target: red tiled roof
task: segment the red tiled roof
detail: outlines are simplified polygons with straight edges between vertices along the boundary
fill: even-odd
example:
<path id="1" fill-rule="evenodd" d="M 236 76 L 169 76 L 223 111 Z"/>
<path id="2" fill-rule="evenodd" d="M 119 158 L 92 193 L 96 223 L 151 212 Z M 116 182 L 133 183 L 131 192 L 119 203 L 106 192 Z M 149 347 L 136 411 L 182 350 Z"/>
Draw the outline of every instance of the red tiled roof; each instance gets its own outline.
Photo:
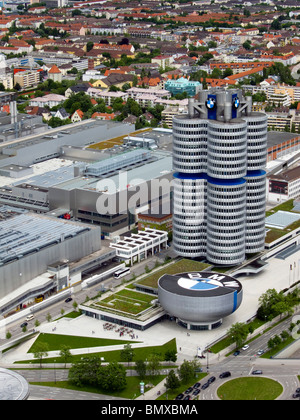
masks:
<path id="1" fill-rule="evenodd" d="M 61 72 L 58 67 L 54 64 L 49 71 L 48 74 L 60 74 Z"/>

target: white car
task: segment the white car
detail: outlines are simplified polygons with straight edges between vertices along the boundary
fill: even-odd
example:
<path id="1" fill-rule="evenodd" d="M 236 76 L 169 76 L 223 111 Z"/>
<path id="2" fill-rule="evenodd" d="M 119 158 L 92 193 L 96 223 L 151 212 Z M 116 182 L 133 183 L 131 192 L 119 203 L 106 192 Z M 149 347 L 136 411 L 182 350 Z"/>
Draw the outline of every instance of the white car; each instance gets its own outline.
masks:
<path id="1" fill-rule="evenodd" d="M 249 345 L 244 345 L 242 348 L 242 350 L 247 350 L 249 347 Z"/>

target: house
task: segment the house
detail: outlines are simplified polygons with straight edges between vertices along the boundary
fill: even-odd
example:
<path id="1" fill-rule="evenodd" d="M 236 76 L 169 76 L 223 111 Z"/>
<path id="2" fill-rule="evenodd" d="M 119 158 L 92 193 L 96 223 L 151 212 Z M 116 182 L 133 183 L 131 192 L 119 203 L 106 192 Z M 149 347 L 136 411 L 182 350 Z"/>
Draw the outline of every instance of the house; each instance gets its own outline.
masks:
<path id="1" fill-rule="evenodd" d="M 65 92 L 66 99 L 67 98 L 71 98 L 69 97 L 73 94 L 76 94 L 80 92 L 84 92 L 87 93 L 87 91 L 92 85 L 88 83 L 83 83 L 73 86 L 69 87 Z"/>
<path id="2" fill-rule="evenodd" d="M 96 119 L 105 120 L 113 120 L 115 118 L 115 114 L 113 113 L 107 113 L 95 112 L 92 116 L 92 118 Z"/>
<path id="3" fill-rule="evenodd" d="M 83 110 L 82 112 L 79 108 L 78 110 L 76 110 L 73 114 L 71 118 L 72 123 L 78 122 L 82 121 L 84 115 Z"/>
<path id="4" fill-rule="evenodd" d="M 122 121 L 124 123 L 135 124 L 138 118 L 139 117 L 137 117 L 133 115 L 130 115 Z"/>
<path id="5" fill-rule="evenodd" d="M 62 120 L 68 119 L 69 117 L 69 115 L 64 108 L 60 108 L 55 114 L 54 117 L 58 118 Z"/>
<path id="6" fill-rule="evenodd" d="M 62 74 L 58 67 L 54 64 L 50 69 L 48 72 L 48 77 L 55 82 L 57 82 L 61 83 L 62 79 Z"/>
<path id="7" fill-rule="evenodd" d="M 98 80 L 94 83 L 93 82 L 93 87 L 98 87 L 104 89 L 108 89 L 112 86 L 115 86 L 121 89 L 124 84 L 129 82 L 130 86 L 132 86 L 135 76 L 131 74 L 123 74 L 113 73 L 108 76 L 102 79 Z"/>

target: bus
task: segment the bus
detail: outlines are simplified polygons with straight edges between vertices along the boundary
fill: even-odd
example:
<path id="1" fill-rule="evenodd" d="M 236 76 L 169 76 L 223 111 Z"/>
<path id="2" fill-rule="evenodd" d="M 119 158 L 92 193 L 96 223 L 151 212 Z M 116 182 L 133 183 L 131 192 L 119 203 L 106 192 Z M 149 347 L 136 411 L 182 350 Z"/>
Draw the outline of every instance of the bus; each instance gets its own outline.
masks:
<path id="1" fill-rule="evenodd" d="M 125 268 L 123 269 L 117 270 L 114 274 L 114 278 L 120 278 L 127 275 L 128 274 L 130 274 L 130 268 Z"/>

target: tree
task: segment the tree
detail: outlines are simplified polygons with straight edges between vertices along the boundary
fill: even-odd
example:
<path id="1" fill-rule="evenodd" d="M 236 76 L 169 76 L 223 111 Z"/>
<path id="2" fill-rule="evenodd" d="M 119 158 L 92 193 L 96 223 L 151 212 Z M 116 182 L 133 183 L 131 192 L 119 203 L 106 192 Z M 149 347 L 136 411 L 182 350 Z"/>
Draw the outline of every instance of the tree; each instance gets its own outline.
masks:
<path id="1" fill-rule="evenodd" d="M 177 358 L 177 351 L 175 350 L 169 350 L 167 351 L 166 351 L 164 359 L 165 361 L 169 361 L 176 362 Z"/>
<path id="2" fill-rule="evenodd" d="M 65 368 L 66 366 L 67 360 L 69 360 L 72 355 L 70 349 L 71 348 L 65 345 L 63 345 L 62 347 L 61 345 L 60 356 L 64 361 L 65 363 Z"/>
<path id="3" fill-rule="evenodd" d="M 127 361 L 129 367 L 129 362 L 131 362 L 132 361 L 134 356 L 134 352 L 130 344 L 125 344 L 123 350 L 121 350 L 120 355 L 121 360 L 123 361 Z"/>
<path id="4" fill-rule="evenodd" d="M 252 49 L 251 48 L 251 42 L 248 40 L 247 40 L 242 44 L 243 48 L 244 48 L 248 50 Z"/>
<path id="5" fill-rule="evenodd" d="M 168 373 L 166 380 L 165 385 L 168 391 L 168 389 L 174 390 L 177 389 L 180 385 L 180 381 L 178 377 L 176 375 L 173 369 Z"/>
<path id="6" fill-rule="evenodd" d="M 73 364 L 69 370 L 69 374 L 68 379 L 69 381 L 77 386 L 82 386 L 86 384 L 97 386 L 98 384 L 98 371 L 101 367 L 101 360 L 99 356 L 91 356 L 89 357 L 84 357 L 79 361 Z"/>
<path id="7" fill-rule="evenodd" d="M 161 359 L 159 355 L 153 353 L 148 357 L 148 361 L 147 370 L 148 370 L 150 375 L 156 375 L 159 373 L 160 361 Z"/>
<path id="8" fill-rule="evenodd" d="M 213 78 L 220 79 L 222 76 L 222 72 L 219 68 L 215 67 L 217 68 L 214 68 L 211 74 L 212 79 Z"/>
<path id="9" fill-rule="evenodd" d="M 147 370 L 147 366 L 145 362 L 146 361 L 141 360 L 137 360 L 135 363 L 135 369 L 138 374 L 138 377 L 139 375 L 140 379 L 144 379 L 146 376 Z"/>
<path id="10" fill-rule="evenodd" d="M 127 383 L 126 378 L 126 370 L 124 366 L 114 361 L 105 366 L 101 366 L 98 370 L 98 383 L 101 388 L 106 391 L 119 391 L 125 388 Z"/>
<path id="11" fill-rule="evenodd" d="M 231 339 L 233 343 L 234 342 L 236 343 L 236 347 L 238 348 L 242 346 L 246 340 L 248 335 L 248 328 L 244 325 L 246 324 L 240 323 L 239 322 L 234 324 L 233 324 L 229 330 L 228 331 L 228 335 Z"/>
<path id="12" fill-rule="evenodd" d="M 180 380 L 185 384 L 189 382 L 195 375 L 195 372 L 196 368 L 200 366 L 199 362 L 195 360 L 196 361 L 190 361 L 184 360 L 184 362 L 183 362 L 178 370 Z"/>
<path id="13" fill-rule="evenodd" d="M 36 344 L 34 354 L 34 358 L 35 358 L 40 360 L 40 367 L 42 367 L 42 360 L 43 358 L 48 356 L 48 352 L 49 348 L 47 343 L 43 342 L 40 342 Z"/>
<path id="14" fill-rule="evenodd" d="M 274 289 L 269 289 L 259 297 L 259 303 L 260 305 L 257 312 L 257 317 L 262 320 L 270 320 L 286 310 L 287 310 L 287 306 L 282 305 L 285 299 L 283 292 L 278 292 Z"/>
<path id="15" fill-rule="evenodd" d="M 87 52 L 88 52 L 93 49 L 94 43 L 92 41 L 88 41 L 86 45 L 86 48 Z"/>

